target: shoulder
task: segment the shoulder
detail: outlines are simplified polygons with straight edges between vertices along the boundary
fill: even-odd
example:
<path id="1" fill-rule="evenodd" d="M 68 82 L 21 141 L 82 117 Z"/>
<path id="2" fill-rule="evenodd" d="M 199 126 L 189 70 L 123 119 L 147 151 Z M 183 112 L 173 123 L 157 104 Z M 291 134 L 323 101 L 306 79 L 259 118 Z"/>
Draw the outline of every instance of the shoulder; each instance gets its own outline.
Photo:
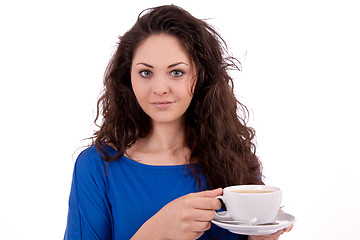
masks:
<path id="1" fill-rule="evenodd" d="M 93 145 L 89 147 L 84 150 L 78 155 L 77 162 L 79 162 L 83 164 L 93 164 L 95 163 L 103 165 L 107 162 L 103 160 L 102 157 L 105 154 L 99 150 L 98 147 L 97 147 Z M 103 145 L 102 147 L 104 147 L 104 151 L 111 156 L 116 155 L 117 153 L 117 151 L 113 148 L 110 146 Z"/>
<path id="2" fill-rule="evenodd" d="M 95 180 L 95 181 L 100 178 L 105 178 L 105 166 L 106 162 L 101 158 L 101 154 L 99 150 L 94 146 L 92 146 L 82 151 L 77 158 L 76 163 L 75 161 L 74 173 L 78 178 L 82 179 Z"/>
<path id="3" fill-rule="evenodd" d="M 78 167 L 87 168 L 94 167 L 98 165 L 104 165 L 105 163 L 105 161 L 101 159 L 101 157 L 100 153 L 96 148 L 95 146 L 90 146 L 92 147 L 87 148 L 80 153 L 76 160 L 75 166 Z"/>

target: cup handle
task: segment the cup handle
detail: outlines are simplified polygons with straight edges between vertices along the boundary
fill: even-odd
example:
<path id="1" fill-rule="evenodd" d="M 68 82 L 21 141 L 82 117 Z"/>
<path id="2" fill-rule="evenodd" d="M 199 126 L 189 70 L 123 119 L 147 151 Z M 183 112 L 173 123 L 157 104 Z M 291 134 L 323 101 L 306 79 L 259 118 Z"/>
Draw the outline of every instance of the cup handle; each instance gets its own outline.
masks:
<path id="1" fill-rule="evenodd" d="M 230 214 L 226 211 L 227 212 L 223 211 L 225 212 L 216 212 L 215 210 L 215 218 L 213 219 L 220 221 L 230 220 L 228 219 L 231 218 Z M 216 196 L 215 198 L 222 200 L 222 201 L 225 205 L 225 202 L 223 196 Z"/>

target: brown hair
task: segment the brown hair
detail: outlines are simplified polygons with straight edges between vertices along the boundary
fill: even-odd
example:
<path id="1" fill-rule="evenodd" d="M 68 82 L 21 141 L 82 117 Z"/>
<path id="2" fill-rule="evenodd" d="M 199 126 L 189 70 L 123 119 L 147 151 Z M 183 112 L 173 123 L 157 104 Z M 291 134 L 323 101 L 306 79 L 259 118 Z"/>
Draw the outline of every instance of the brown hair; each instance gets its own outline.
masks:
<path id="1" fill-rule="evenodd" d="M 128 148 L 132 146 L 138 139 L 147 136 L 151 128 L 151 119 L 140 107 L 132 90 L 130 73 L 133 56 L 136 49 L 142 41 L 153 34 L 165 33 L 176 37 L 183 44 L 197 68 L 197 78 L 192 101 L 186 113 L 186 144 L 191 150 L 188 163 L 198 162 L 202 171 L 207 178 L 211 188 L 223 187 L 239 184 L 262 184 L 261 177 L 261 165 L 255 153 L 256 149 L 254 142 L 255 130 L 247 126 L 248 109 L 235 98 L 233 91 L 233 81 L 227 70 L 234 69 L 240 70 L 238 62 L 235 58 L 228 56 L 225 42 L 213 28 L 203 20 L 198 19 L 179 7 L 172 5 L 167 5 L 145 10 L 139 16 L 134 26 L 120 38 L 117 49 L 106 70 L 104 80 L 104 90 L 99 100 L 96 119 L 102 114 L 103 120 L 99 130 L 93 136 L 94 144 L 102 152 L 104 161 L 112 161 L 122 156 Z M 118 153 L 114 156 L 108 156 L 103 147 L 109 144 L 115 145 Z M 241 116 L 237 115 L 237 111 L 241 112 Z M 197 179 L 196 171 L 192 171 Z"/>

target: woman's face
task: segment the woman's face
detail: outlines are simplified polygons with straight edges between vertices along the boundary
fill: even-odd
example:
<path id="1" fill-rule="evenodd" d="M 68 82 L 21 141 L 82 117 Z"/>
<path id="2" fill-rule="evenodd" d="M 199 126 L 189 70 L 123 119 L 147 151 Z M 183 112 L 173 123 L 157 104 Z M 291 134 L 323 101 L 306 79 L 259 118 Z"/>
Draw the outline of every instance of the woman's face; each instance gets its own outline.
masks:
<path id="1" fill-rule="evenodd" d="M 189 59 L 188 54 L 177 38 L 170 35 L 162 34 L 152 35 L 143 41 L 136 50 L 133 58 L 131 70 L 131 81 L 133 90 L 139 104 L 146 114 L 148 114 L 154 123 L 170 123 L 180 121 L 184 116 L 184 114 L 189 106 L 193 96 L 192 89 L 196 80 L 196 72 L 191 60 Z"/>

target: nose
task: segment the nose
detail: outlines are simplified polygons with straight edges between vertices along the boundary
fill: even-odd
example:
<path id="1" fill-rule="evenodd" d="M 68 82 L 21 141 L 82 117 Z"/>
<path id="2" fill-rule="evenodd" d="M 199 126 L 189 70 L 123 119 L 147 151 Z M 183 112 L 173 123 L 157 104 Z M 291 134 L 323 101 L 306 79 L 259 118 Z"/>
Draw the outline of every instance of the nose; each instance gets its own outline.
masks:
<path id="1" fill-rule="evenodd" d="M 153 93 L 157 95 L 163 95 L 168 93 L 170 88 L 169 87 L 168 83 L 166 79 L 167 78 L 161 77 L 157 77 L 159 78 L 154 79 L 153 84 Z"/>

